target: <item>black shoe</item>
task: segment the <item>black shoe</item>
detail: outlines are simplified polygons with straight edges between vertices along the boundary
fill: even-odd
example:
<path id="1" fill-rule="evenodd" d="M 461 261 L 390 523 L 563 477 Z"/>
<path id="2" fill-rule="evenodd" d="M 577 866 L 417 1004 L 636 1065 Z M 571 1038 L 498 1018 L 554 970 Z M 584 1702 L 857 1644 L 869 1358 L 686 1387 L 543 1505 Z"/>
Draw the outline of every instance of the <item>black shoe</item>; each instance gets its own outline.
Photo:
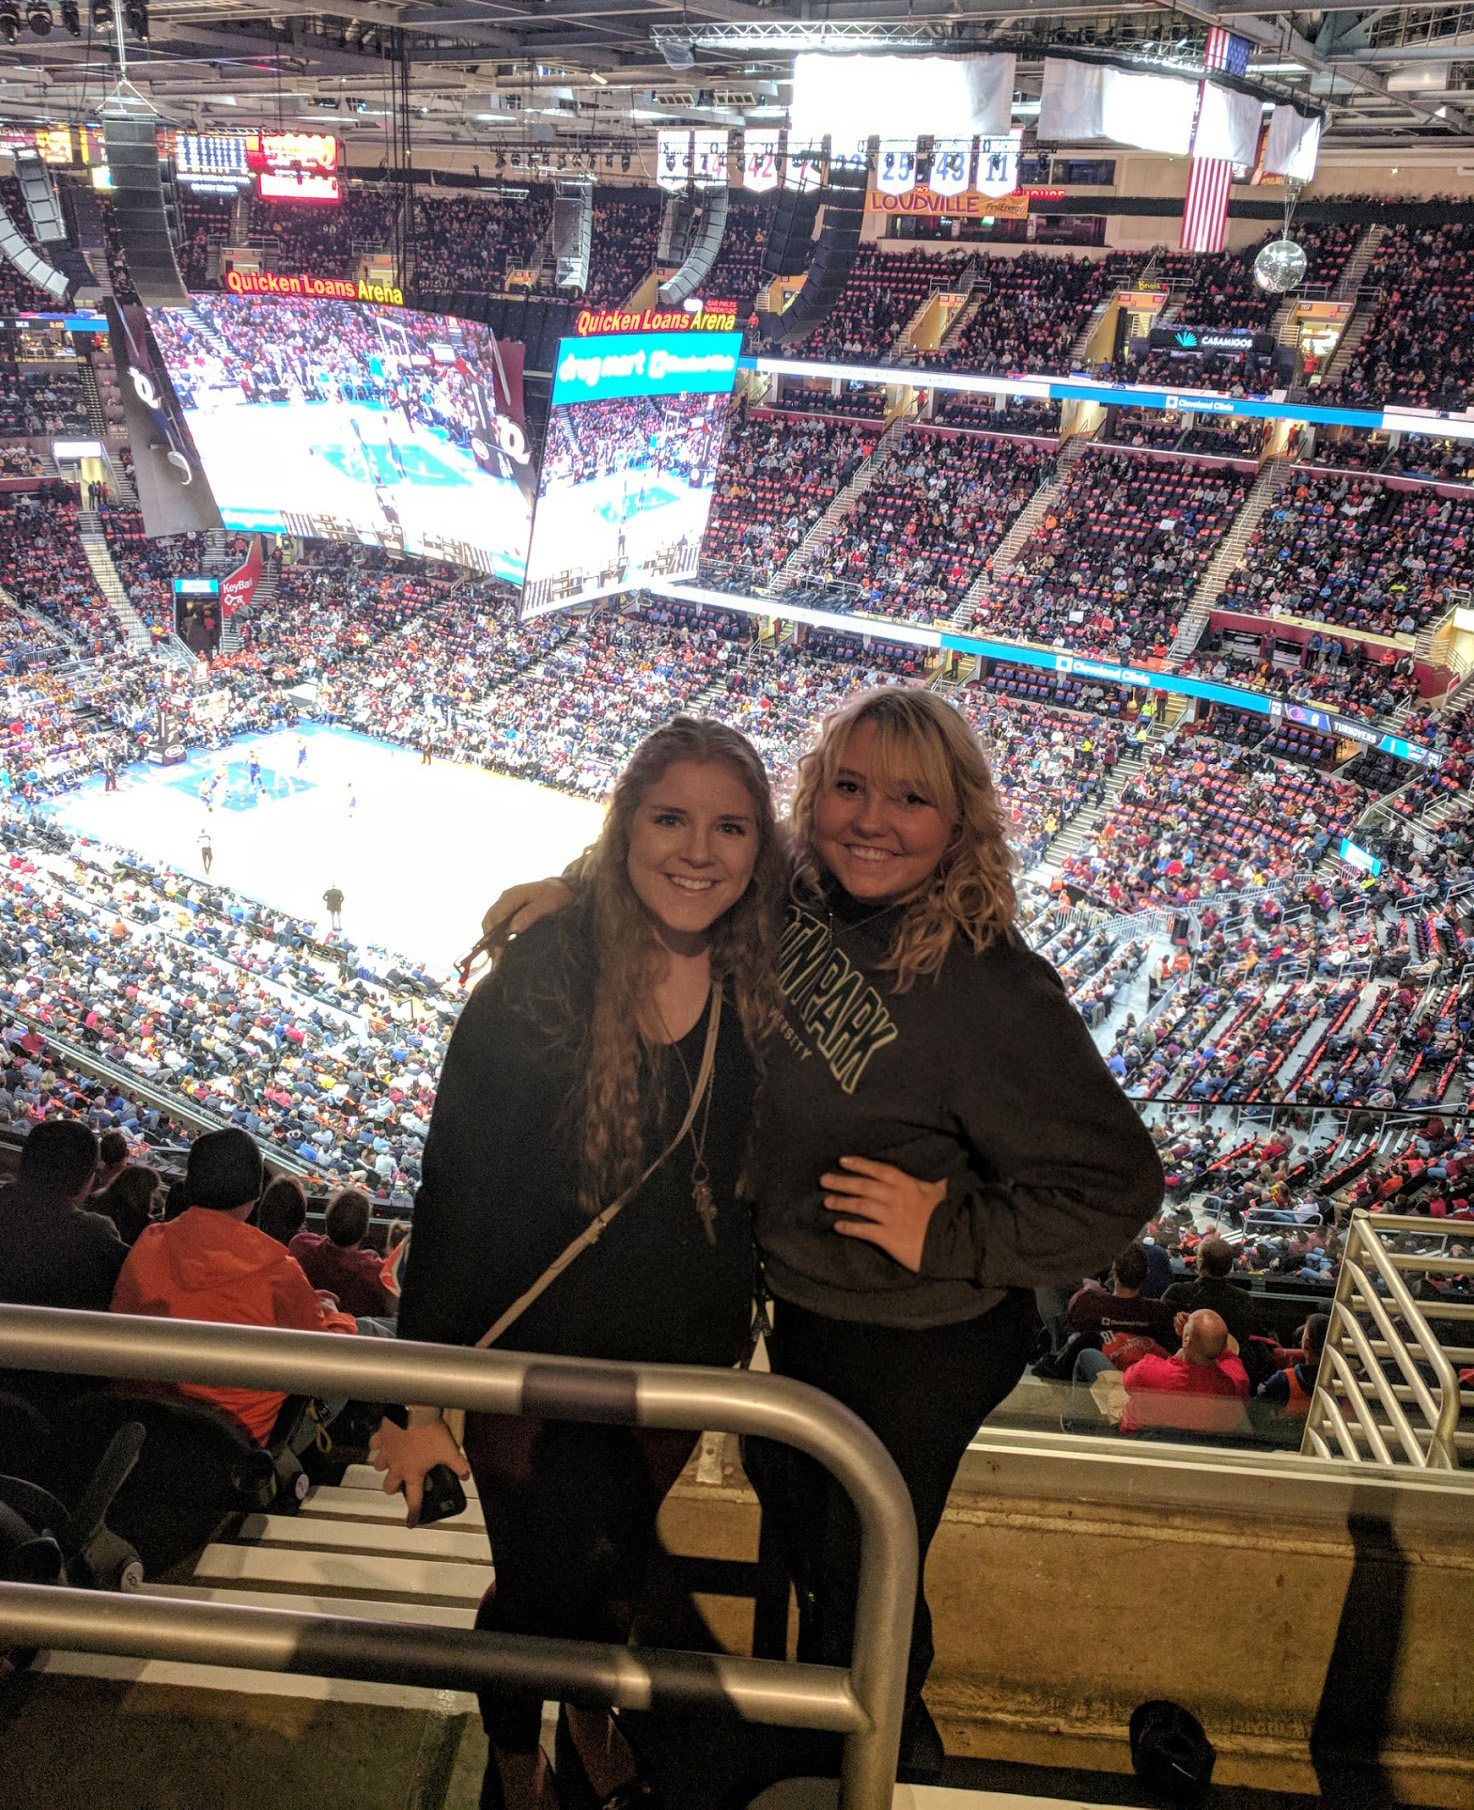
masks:
<path id="1" fill-rule="evenodd" d="M 903 1723 L 896 1779 L 903 1784 L 935 1785 L 940 1782 L 945 1768 L 946 1754 L 940 1733 L 924 1701 L 918 1698 L 908 1707 Z"/>
<path id="2" fill-rule="evenodd" d="M 555 1733 L 554 1770 L 561 1802 L 571 1810 L 659 1810 L 659 1800 L 653 1786 L 638 1774 L 601 1798 L 595 1790 L 571 1732 L 565 1706 L 560 1706 Z"/>

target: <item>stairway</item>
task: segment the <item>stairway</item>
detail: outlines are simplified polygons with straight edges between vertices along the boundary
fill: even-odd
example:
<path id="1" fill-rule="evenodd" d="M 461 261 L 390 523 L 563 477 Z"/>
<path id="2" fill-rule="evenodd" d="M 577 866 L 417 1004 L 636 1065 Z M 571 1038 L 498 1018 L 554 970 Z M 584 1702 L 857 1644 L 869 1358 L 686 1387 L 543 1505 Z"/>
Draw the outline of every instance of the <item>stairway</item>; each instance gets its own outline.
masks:
<path id="1" fill-rule="evenodd" d="M 1332 384 L 1344 374 L 1352 356 L 1359 346 L 1369 327 L 1372 313 L 1371 301 L 1366 298 L 1358 299 L 1355 313 L 1343 333 L 1325 373 L 1321 388 Z"/>
<path id="2" fill-rule="evenodd" d="M 105 600 L 124 630 L 129 650 L 137 654 L 149 653 L 153 644 L 152 631 L 133 606 L 112 558 L 96 512 L 80 511 L 78 515 L 78 537 Z"/>
<path id="3" fill-rule="evenodd" d="M 100 200 L 92 189 L 80 183 L 68 185 L 66 198 L 79 249 L 103 297 L 111 298 L 114 293 Z"/>
<path id="4" fill-rule="evenodd" d="M 1066 369 L 1073 371 L 1085 364 L 1088 346 L 1109 309 L 1115 305 L 1115 290 L 1108 297 L 1094 308 L 1087 318 L 1070 349 Z"/>
<path id="5" fill-rule="evenodd" d="M 1127 783 L 1142 768 L 1143 756 L 1138 750 L 1133 749 L 1122 753 L 1107 783 L 1104 796 L 1100 803 L 1091 805 L 1076 813 L 1051 840 L 1040 858 L 1039 866 L 1058 868 L 1090 840 L 1095 830 L 1119 798 Z"/>
<path id="6" fill-rule="evenodd" d="M 971 258 L 952 282 L 938 283 L 921 299 L 881 362 L 887 366 L 899 364 L 911 352 L 914 332 L 939 294 L 959 294 L 969 298 L 976 283 L 979 272 L 978 259 Z M 959 318 L 966 306 L 966 300 L 958 312 Z M 948 338 L 944 332 L 943 342 Z"/>
<path id="7" fill-rule="evenodd" d="M 116 366 L 107 336 L 91 336 L 87 357 L 90 374 L 98 394 L 102 417 L 99 426 L 99 438 L 119 446 L 125 441 L 127 431 L 121 390 Z"/>
<path id="8" fill-rule="evenodd" d="M 1369 226 L 1355 248 L 1332 291 L 1332 298 L 1338 301 L 1346 301 L 1356 296 L 1376 252 L 1386 237 L 1389 229 L 1385 225 L 1378 223 Z"/>
<path id="9" fill-rule="evenodd" d="M 780 593 L 804 574 L 810 556 L 834 537 L 840 523 L 856 501 L 875 482 L 901 435 L 912 422 L 899 414 L 882 433 L 871 453 L 862 463 L 849 483 L 835 496 L 792 553 L 774 574 L 768 589 Z"/>
<path id="10" fill-rule="evenodd" d="M 258 581 L 252 603 L 252 615 L 267 612 L 275 603 L 278 589 L 279 567 L 275 556 L 268 554 L 264 559 L 261 577 Z M 238 620 L 233 616 L 222 616 L 222 630 L 219 651 L 221 656 L 227 656 L 239 651 L 243 639 Z"/>
<path id="11" fill-rule="evenodd" d="M 1175 669 L 1197 646 L 1214 604 L 1237 565 L 1288 470 L 1288 460 L 1278 456 L 1264 465 L 1247 499 L 1203 576 L 1180 623 L 1169 654 L 1169 665 Z"/>
<path id="12" fill-rule="evenodd" d="M 1014 522 L 993 553 L 990 569 L 980 575 L 959 602 L 949 621 L 949 627 L 964 630 L 971 625 L 990 593 L 994 582 L 1011 574 L 1018 556 L 1060 491 L 1067 476 L 1091 443 L 1092 435 L 1078 432 L 1066 442 L 1057 459 L 1053 476 L 1042 484 Z"/>
<path id="13" fill-rule="evenodd" d="M 972 320 L 981 309 L 984 298 L 971 293 L 968 299 L 949 326 L 936 348 L 938 354 L 943 354 L 953 349 Z"/>

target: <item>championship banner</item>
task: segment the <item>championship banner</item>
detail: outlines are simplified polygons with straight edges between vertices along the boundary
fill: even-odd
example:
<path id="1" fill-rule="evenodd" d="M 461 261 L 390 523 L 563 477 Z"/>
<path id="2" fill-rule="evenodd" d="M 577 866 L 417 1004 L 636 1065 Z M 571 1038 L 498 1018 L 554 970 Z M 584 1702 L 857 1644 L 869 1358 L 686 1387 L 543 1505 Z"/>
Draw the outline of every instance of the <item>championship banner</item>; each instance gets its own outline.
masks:
<path id="1" fill-rule="evenodd" d="M 221 586 L 221 618 L 227 620 L 251 603 L 261 576 L 263 565 L 261 538 L 253 534 L 246 557 L 242 564 L 223 579 Z"/>
<path id="2" fill-rule="evenodd" d="M 882 138 L 879 144 L 875 181 L 876 188 L 885 194 L 900 195 L 909 193 L 916 187 L 917 139 L 892 139 Z"/>
<path id="3" fill-rule="evenodd" d="M 939 196 L 959 196 L 971 187 L 972 139 L 938 138 L 933 141 L 929 187 L 933 194 Z"/>
<path id="4" fill-rule="evenodd" d="M 697 129 L 693 134 L 695 182 L 700 186 L 726 186 L 728 179 L 728 156 L 729 136 L 726 130 Z"/>
<path id="5" fill-rule="evenodd" d="M 657 135 L 657 160 L 656 177 L 658 185 L 667 190 L 680 191 L 686 187 L 692 175 L 692 134 L 690 130 L 661 129 Z"/>
<path id="6" fill-rule="evenodd" d="M 1005 136 L 981 138 L 978 143 L 977 173 L 976 188 L 984 195 L 995 198 L 1012 195 L 1017 188 L 1021 134 L 1013 133 Z"/>
<path id="7" fill-rule="evenodd" d="M 777 186 L 779 174 L 779 150 L 780 132 L 776 129 L 746 129 L 743 136 L 743 184 L 749 190 L 755 192 L 769 192 Z"/>

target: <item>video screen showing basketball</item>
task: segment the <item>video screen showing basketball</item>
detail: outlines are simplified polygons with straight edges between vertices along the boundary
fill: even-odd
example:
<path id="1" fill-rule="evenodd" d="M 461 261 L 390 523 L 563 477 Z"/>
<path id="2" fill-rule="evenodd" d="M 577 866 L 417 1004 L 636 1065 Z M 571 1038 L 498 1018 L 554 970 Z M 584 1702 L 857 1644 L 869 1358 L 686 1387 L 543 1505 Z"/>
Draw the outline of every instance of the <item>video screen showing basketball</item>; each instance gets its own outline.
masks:
<path id="1" fill-rule="evenodd" d="M 228 528 L 361 543 L 455 562 L 515 584 L 522 581 L 531 530 L 533 479 L 521 414 L 520 362 L 510 385 L 489 330 L 461 320 L 337 299 L 202 294 L 184 308 L 149 308 L 148 320 L 224 523 Z"/>
<path id="2" fill-rule="evenodd" d="M 523 618 L 639 587 L 655 578 L 694 578 L 725 435 L 741 335 L 717 332 L 616 335 L 561 342 L 538 489 L 538 498 L 521 612 Z"/>

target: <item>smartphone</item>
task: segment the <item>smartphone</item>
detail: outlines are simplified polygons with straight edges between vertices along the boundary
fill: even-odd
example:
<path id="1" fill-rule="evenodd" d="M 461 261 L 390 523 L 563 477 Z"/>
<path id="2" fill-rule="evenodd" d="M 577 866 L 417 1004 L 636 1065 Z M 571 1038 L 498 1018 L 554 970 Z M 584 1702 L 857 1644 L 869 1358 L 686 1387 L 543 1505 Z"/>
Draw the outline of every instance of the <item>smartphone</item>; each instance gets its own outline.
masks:
<path id="1" fill-rule="evenodd" d="M 450 1466 L 442 1463 L 431 1468 L 424 1478 L 421 1510 L 418 1525 L 424 1526 L 461 1514 L 467 1508 L 467 1499 L 460 1480 Z"/>

